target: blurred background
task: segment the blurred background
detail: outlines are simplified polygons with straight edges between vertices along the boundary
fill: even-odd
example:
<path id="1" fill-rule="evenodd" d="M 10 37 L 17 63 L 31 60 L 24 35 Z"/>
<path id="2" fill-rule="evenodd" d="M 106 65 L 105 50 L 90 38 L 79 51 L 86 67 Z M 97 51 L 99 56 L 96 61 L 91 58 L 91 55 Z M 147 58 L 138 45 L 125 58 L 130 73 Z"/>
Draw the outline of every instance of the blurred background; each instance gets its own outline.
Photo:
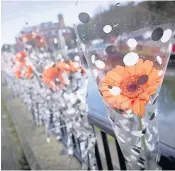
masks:
<path id="1" fill-rule="evenodd" d="M 121 50 L 125 50 L 123 43 L 127 36 L 127 32 L 122 34 L 116 34 L 115 30 L 108 37 L 102 32 L 98 32 L 98 27 L 94 37 L 93 23 L 101 16 L 105 16 L 107 21 L 109 17 L 112 18 L 112 10 L 117 10 L 118 6 L 122 12 L 126 14 L 129 5 L 131 8 L 136 6 L 145 8 L 160 15 L 170 19 L 175 27 L 174 23 L 175 19 L 175 1 L 143 1 L 131 2 L 125 1 L 112 3 L 109 1 L 96 2 L 86 1 L 82 1 L 80 6 L 80 1 L 76 0 L 77 1 L 42 1 L 44 2 L 36 1 L 27 2 L 23 1 L 2 1 L 1 26 L 2 31 L 1 32 L 2 37 L 1 40 L 1 65 L 4 60 L 9 60 L 10 54 L 14 54 L 24 49 L 30 49 L 31 51 L 36 51 L 41 57 L 48 53 L 50 57 L 61 55 L 64 58 L 72 59 L 77 55 L 81 56 L 84 65 L 88 69 L 87 63 L 83 53 L 79 54 L 79 49 L 77 36 L 74 29 L 76 24 L 80 33 L 85 29 L 86 36 L 80 34 L 80 38 L 83 43 L 88 44 L 88 51 L 93 53 L 93 51 L 98 52 L 107 47 L 109 43 L 116 43 Z M 175 60 L 175 39 L 173 39 L 173 44 L 167 71 L 158 100 L 158 105 L 160 132 L 160 140 L 164 146 L 164 155 L 170 155 L 175 156 L 175 134 L 170 135 L 166 133 L 175 130 Z M 106 109 L 100 96 L 95 83 L 89 71 L 88 101 L 89 109 L 92 115 L 107 119 Z M 80 12 L 87 11 L 88 8 L 88 13 L 91 17 L 91 22 L 86 25 L 86 27 L 79 21 L 78 16 Z M 135 20 L 133 21 L 128 20 L 127 25 L 139 28 L 138 22 L 141 16 L 135 15 Z M 156 18 L 148 18 L 148 24 L 153 22 Z M 141 40 L 147 36 L 147 32 L 137 39 Z M 118 20 L 122 22 L 122 13 Z M 175 29 L 173 31 L 173 37 L 175 33 Z M 3 65 L 0 66 L 3 70 Z M 127 22 L 125 21 L 123 25 Z"/>

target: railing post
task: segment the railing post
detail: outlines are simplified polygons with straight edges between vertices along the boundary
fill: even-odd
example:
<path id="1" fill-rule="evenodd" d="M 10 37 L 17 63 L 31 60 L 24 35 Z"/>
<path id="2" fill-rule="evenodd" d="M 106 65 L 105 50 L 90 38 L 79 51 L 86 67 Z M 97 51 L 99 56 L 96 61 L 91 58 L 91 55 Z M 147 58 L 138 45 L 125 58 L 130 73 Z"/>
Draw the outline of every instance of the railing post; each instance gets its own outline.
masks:
<path id="1" fill-rule="evenodd" d="M 96 158 L 98 169 L 99 170 L 103 170 L 103 169 L 100 156 L 97 143 L 96 141 L 95 148 L 95 152 Z"/>
<path id="2" fill-rule="evenodd" d="M 115 139 L 116 146 L 118 154 L 120 167 L 121 170 L 127 170 L 126 167 L 126 165 L 125 160 L 119 145 L 117 139 Z"/>
<path id="3" fill-rule="evenodd" d="M 108 170 L 113 170 L 113 166 L 111 158 L 110 151 L 108 143 L 107 137 L 105 132 L 101 131 L 101 132 L 103 143 L 105 154 L 106 159 L 108 168 Z"/>

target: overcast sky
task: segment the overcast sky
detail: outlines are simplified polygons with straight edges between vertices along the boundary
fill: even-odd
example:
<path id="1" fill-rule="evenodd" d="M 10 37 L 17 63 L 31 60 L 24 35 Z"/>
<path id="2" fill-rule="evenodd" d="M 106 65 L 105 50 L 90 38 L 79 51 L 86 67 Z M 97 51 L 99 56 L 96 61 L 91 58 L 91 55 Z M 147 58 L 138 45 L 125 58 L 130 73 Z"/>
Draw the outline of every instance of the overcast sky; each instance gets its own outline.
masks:
<path id="1" fill-rule="evenodd" d="M 91 17 L 100 6 L 104 8 L 106 8 L 107 4 L 109 4 L 109 1 L 96 1 L 98 2 L 82 1 L 84 2 L 79 1 L 76 6 L 76 0 L 71 0 L 73 1 L 40 1 L 42 2 L 36 1 L 27 1 L 29 2 L 21 1 L 22 2 L 16 1 L 3 1 L 2 4 L 2 10 L 1 14 L 2 18 L 1 24 L 2 22 L 1 30 L 2 28 L 1 34 L 2 36 L 1 45 L 5 43 L 15 43 L 15 37 L 19 32 L 22 28 L 27 26 L 26 21 L 30 27 L 31 26 L 45 22 L 51 21 L 56 22 L 57 20 L 57 14 L 61 13 L 64 15 L 65 23 L 70 26 L 75 23 L 79 22 L 78 18 L 78 14 L 81 12 L 87 12 Z"/>

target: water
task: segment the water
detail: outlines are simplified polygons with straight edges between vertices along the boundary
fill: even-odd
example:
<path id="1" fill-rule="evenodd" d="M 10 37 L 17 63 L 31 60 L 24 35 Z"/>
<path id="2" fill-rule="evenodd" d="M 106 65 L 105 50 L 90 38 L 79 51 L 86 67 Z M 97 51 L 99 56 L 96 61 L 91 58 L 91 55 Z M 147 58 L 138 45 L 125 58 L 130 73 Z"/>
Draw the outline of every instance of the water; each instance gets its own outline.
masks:
<path id="1" fill-rule="evenodd" d="M 88 90 L 88 102 L 89 108 L 97 112 L 99 115 L 103 115 L 107 117 L 106 109 L 104 104 L 101 98 L 99 93 L 95 82 L 90 73 L 89 75 Z"/>
<path id="2" fill-rule="evenodd" d="M 162 154 L 163 152 L 165 156 L 174 156 L 175 158 L 175 136 L 174 132 L 175 128 L 175 88 L 172 86 L 175 86 L 175 80 L 173 80 L 173 78 L 170 80 L 166 80 L 166 77 L 162 86 L 158 100 L 158 108 L 157 106 L 158 112 L 158 120 L 159 132 L 160 142 L 162 142 L 161 147 Z"/>

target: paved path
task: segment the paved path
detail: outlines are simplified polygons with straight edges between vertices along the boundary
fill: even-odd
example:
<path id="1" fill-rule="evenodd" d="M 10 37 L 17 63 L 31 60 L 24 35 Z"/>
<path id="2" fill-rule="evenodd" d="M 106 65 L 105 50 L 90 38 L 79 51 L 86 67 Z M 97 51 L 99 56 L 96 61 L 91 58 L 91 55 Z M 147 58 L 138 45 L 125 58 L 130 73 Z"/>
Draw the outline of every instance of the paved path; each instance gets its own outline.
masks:
<path id="1" fill-rule="evenodd" d="M 82 168 L 79 162 L 73 157 L 71 159 L 66 155 L 61 155 L 61 152 L 64 148 L 63 144 L 56 140 L 57 139 L 53 136 L 50 137 L 50 143 L 46 143 L 46 137 L 44 127 L 36 127 L 32 118 L 32 114 L 28 111 L 26 105 L 24 105 L 20 99 L 14 98 L 8 89 L 2 86 L 2 93 L 3 101 L 2 106 L 6 106 L 2 111 L 3 123 L 7 113 L 3 111 L 8 111 L 9 115 L 10 116 L 19 137 L 20 143 L 30 167 L 33 170 L 78 170 Z M 12 141 L 11 139 L 8 139 L 6 131 L 4 134 L 5 138 L 2 136 L 4 146 L 2 152 L 3 153 L 2 158 L 3 167 L 2 168 L 7 170 L 12 168 L 12 166 L 15 165 L 12 169 L 16 169 L 20 170 L 16 163 L 18 163 L 18 156 L 12 149 L 11 145 Z M 3 131 L 7 130 L 3 126 Z M 14 148 L 15 150 L 18 146 Z"/>
<path id="2" fill-rule="evenodd" d="M 1 169 L 4 170 L 18 170 L 29 169 L 28 165 L 26 161 L 17 135 L 13 123 L 12 123 L 7 111 L 3 100 L 2 99 L 1 112 L 1 152 Z"/>

